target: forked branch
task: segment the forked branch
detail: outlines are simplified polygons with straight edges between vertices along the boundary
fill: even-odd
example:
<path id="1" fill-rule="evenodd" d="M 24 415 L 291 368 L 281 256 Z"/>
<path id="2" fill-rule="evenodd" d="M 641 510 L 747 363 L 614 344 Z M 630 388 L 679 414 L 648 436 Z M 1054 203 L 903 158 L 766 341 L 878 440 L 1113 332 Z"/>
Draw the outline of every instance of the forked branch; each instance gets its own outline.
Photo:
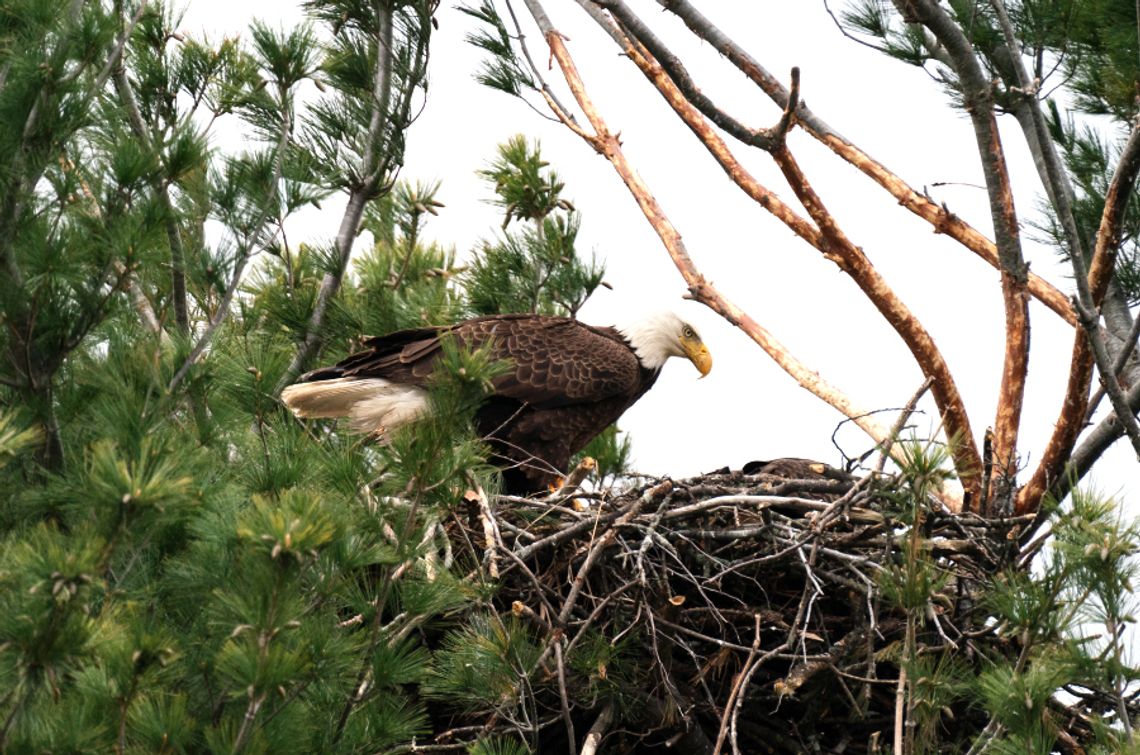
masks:
<path id="1" fill-rule="evenodd" d="M 1028 296 L 1028 269 L 1021 250 L 1018 224 L 1004 151 L 998 129 L 991 85 L 968 38 L 942 6 L 932 0 L 893 0 L 902 14 L 926 28 L 944 48 L 959 82 L 962 96 L 973 126 L 993 220 L 1005 315 L 1005 353 L 993 437 L 994 475 L 992 501 L 983 502 L 983 506 L 1005 506 L 1012 493 L 1018 464 L 1017 443 L 1028 368 L 1029 341 Z"/>
<path id="2" fill-rule="evenodd" d="M 977 230 L 923 193 L 917 191 L 899 177 L 840 134 L 801 101 L 795 111 L 798 124 L 809 134 L 829 148 L 838 156 L 865 174 L 893 196 L 903 207 L 929 223 L 936 233 L 947 234 L 995 268 L 1000 266 L 996 245 Z M 781 82 L 701 13 L 687 0 L 658 0 L 659 4 L 682 20 L 695 35 L 713 47 L 752 81 L 779 107 L 787 108 L 789 92 Z M 1076 315 L 1066 295 L 1039 276 L 1029 272 L 1028 292 L 1072 325 L 1077 325 Z M 736 139 L 752 144 L 747 127 L 735 130 L 720 123 L 713 116 L 718 110 L 710 104 L 707 112 L 698 100 L 691 100 L 704 114 Z M 683 81 L 673 74 L 672 62 L 680 63 L 676 56 L 653 53 L 685 92 Z"/>
<path id="3" fill-rule="evenodd" d="M 1107 363 L 1099 368 L 1106 389 L 1115 392 L 1114 413 L 1092 432 L 1080 451 L 1073 455 L 1074 445 L 1084 423 L 1093 362 L 1092 333 L 1077 331 L 1074 341 L 1069 380 L 1063 406 L 1052 436 L 1031 479 L 1018 493 L 1015 510 L 1020 513 L 1036 511 L 1045 492 L 1051 490 L 1056 497 L 1068 493 L 1072 477 L 1080 478 L 1109 445 L 1136 424 L 1134 413 L 1136 390 L 1125 396 L 1116 377 L 1116 366 Z M 1080 286 L 1094 309 L 1102 302 L 1114 269 L 1120 242 L 1120 226 L 1140 169 L 1140 121 L 1134 126 L 1122 152 L 1107 192 L 1092 259 L 1087 272 L 1087 285 Z M 1078 269 L 1077 280 L 1084 278 L 1083 261 L 1073 260 Z M 1135 427 L 1130 434 L 1136 444 Z"/>
<path id="4" fill-rule="evenodd" d="M 963 485 L 975 502 L 980 488 L 981 460 L 974 441 L 965 406 L 948 366 L 928 332 L 889 286 L 860 249 L 847 238 L 812 188 L 783 143 L 797 99 L 793 93 L 778 126 L 766 132 L 765 145 L 788 180 L 789 184 L 818 227 L 799 216 L 773 193 L 759 183 L 739 162 L 711 125 L 706 121 L 644 46 L 621 33 L 623 51 L 638 67 L 706 148 L 734 183 L 743 191 L 836 264 L 852 278 L 904 341 L 925 375 L 934 379 L 933 392 L 949 438 L 954 439 L 955 466 Z M 621 0 L 606 0 L 600 4 L 617 13 L 617 20 L 622 26 L 631 15 Z"/>
<path id="5" fill-rule="evenodd" d="M 527 6 L 546 39 L 552 58 L 556 60 L 574 98 L 587 118 L 593 133 L 580 128 L 574 130 L 612 164 L 659 237 L 695 299 L 704 304 L 743 331 L 802 386 L 850 418 L 876 442 L 884 442 L 889 436 L 889 430 L 843 393 L 797 359 L 764 328 L 707 282 L 691 259 L 679 233 L 665 214 L 646 184 L 631 166 L 616 137 L 610 130 L 587 92 L 574 62 L 565 45 L 563 36 L 554 28 L 540 3 L 535 0 L 526 0 Z M 794 220 L 788 223 L 806 237 L 819 239 L 819 231 L 780 202 Z M 768 193 L 775 202 L 780 201 Z"/>

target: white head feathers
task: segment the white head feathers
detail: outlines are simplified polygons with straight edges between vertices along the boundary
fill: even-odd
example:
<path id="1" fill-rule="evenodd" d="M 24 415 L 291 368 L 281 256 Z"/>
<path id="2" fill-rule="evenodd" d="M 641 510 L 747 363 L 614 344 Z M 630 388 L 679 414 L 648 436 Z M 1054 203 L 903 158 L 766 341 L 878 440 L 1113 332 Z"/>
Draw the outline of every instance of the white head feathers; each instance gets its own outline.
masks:
<path id="1" fill-rule="evenodd" d="M 683 357 L 688 356 L 682 347 L 682 338 L 700 340 L 695 330 L 672 312 L 666 311 L 653 314 L 628 324 L 619 325 L 615 327 L 631 345 L 642 365 L 649 369 L 660 369 L 669 357 Z"/>

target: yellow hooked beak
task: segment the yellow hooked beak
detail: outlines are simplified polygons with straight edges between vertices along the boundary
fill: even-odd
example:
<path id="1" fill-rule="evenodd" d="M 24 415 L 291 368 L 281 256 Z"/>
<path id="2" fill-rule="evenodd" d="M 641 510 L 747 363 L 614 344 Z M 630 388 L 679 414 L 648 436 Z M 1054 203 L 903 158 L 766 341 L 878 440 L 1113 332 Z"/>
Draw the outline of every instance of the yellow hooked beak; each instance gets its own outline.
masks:
<path id="1" fill-rule="evenodd" d="M 698 338 L 682 338 L 681 345 L 686 357 L 690 360 L 701 374 L 702 378 L 708 375 L 712 368 L 712 358 L 706 346 Z"/>

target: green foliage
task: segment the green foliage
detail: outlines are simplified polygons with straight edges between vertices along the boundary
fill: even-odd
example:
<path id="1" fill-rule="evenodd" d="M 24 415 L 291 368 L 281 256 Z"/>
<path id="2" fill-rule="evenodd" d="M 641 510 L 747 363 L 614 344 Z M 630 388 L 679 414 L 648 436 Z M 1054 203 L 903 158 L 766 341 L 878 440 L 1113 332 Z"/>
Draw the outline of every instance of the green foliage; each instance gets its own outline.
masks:
<path id="1" fill-rule="evenodd" d="M 954 720 L 982 713 L 990 724 L 969 746 L 1002 753 L 1053 753 L 1067 714 L 1057 703 L 1060 692 L 1084 689 L 1113 690 L 1114 699 L 1102 703 L 1103 719 L 1094 722 L 1098 744 L 1107 752 L 1125 751 L 1132 746 L 1130 729 L 1122 729 L 1124 701 L 1140 675 L 1127 659 L 1127 628 L 1135 623 L 1131 589 L 1138 568 L 1134 557 L 1140 542 L 1140 527 L 1122 522 L 1118 503 L 1088 490 L 1075 490 L 1065 511 L 1050 502 L 1052 538 L 1033 569 L 1011 568 L 986 581 L 977 621 L 992 626 L 1011 646 L 1010 656 L 969 657 L 947 640 L 940 616 L 948 606 L 945 596 L 946 575 L 924 532 L 928 497 L 946 477 L 948 449 L 911 441 L 900 444 L 900 471 L 891 494 L 898 507 L 894 513 L 899 543 L 895 558 L 878 571 L 879 594 L 887 605 L 896 606 L 906 618 L 906 638 L 879 652 L 879 659 L 898 664 L 906 673 L 906 741 L 917 752 L 944 752 L 956 741 Z"/>
<path id="2" fill-rule="evenodd" d="M 511 616 L 506 621 L 495 615 L 476 614 L 463 628 L 448 635 L 438 656 L 437 675 L 426 689 L 431 696 L 473 709 L 486 708 L 511 712 L 523 703 L 520 684 L 534 669 L 540 654 L 540 648 Z"/>
<path id="3" fill-rule="evenodd" d="M 485 0 L 478 6 L 460 5 L 459 10 L 482 24 L 476 31 L 467 34 L 466 41 L 487 52 L 490 57 L 482 62 L 475 79 L 486 86 L 514 96 L 521 96 L 524 92 L 537 90 L 533 77 L 527 72 L 516 54 L 510 33 L 491 0 Z"/>
<path id="4" fill-rule="evenodd" d="M 987 608 L 999 623 L 1000 630 L 1021 648 L 1017 662 L 997 664 L 979 676 L 975 686 L 986 709 L 1009 733 L 999 752 L 1050 752 L 1060 723 L 1050 701 L 1058 689 L 1085 686 L 1113 690 L 1117 701 L 1110 702 L 1097 736 L 1106 751 L 1124 751 L 1131 735 L 1127 729 L 1122 737 L 1120 712 L 1126 689 L 1140 677 L 1126 659 L 1126 629 L 1135 623 L 1131 586 L 1137 567 L 1133 556 L 1140 543 L 1140 531 L 1134 523 L 1121 523 L 1118 503 L 1084 489 L 1073 493 L 1068 510 L 1057 514 L 1052 526 L 1054 543 L 1039 562 L 1036 573 L 1010 572 L 995 580 L 987 596 Z"/>
<path id="5" fill-rule="evenodd" d="M 23 450 L 36 443 L 39 439 L 39 434 L 34 427 L 18 427 L 16 420 L 10 413 L 0 413 L 0 459 L 8 460 L 16 456 Z"/>
<path id="6" fill-rule="evenodd" d="M 14 3 L 0 10 L 0 266 L 0 678 L 0 751 L 375 752 L 408 743 L 430 725 L 420 686 L 438 674 L 431 639 L 462 626 L 474 599 L 487 594 L 456 576 L 442 526 L 469 484 L 490 485 L 484 449 L 471 432 L 472 414 L 499 368 L 484 354 L 448 350 L 432 386 L 433 418 L 379 447 L 320 423 L 306 428 L 282 410 L 274 391 L 310 321 L 321 279 L 340 265 L 328 249 L 292 246 L 282 230 L 290 214 L 362 179 L 355 167 L 373 153 L 382 197 L 367 217 L 376 244 L 357 258 L 324 325 L 333 353 L 351 350 L 359 334 L 456 320 L 466 312 L 453 253 L 424 239 L 424 225 L 440 208 L 434 185 L 395 185 L 412 94 L 423 89 L 431 2 L 366 5 L 333 1 L 308 4 L 315 20 L 341 27 L 335 38 L 306 25 L 281 32 L 256 23 L 244 41 L 187 38 L 167 5 L 151 3 L 135 18 L 136 4 Z M 378 37 L 391 30 L 393 90 L 382 130 L 367 137 L 374 100 Z M 247 131 L 246 152 L 226 153 L 215 148 L 215 124 L 228 121 Z M 313 79 L 329 91 L 310 111 L 296 104 L 296 88 Z M 221 229 L 220 241 L 207 241 L 207 222 Z M 116 38 L 129 28 L 119 64 Z"/>
<path id="7" fill-rule="evenodd" d="M 1055 35 L 1051 46 L 1054 51 L 1064 51 L 1071 56 L 1064 67 L 1071 78 L 1070 86 L 1076 96 L 1076 106 L 1083 111 L 1096 114 L 1107 114 L 1124 123 L 1135 115 L 1137 87 L 1140 82 L 1140 47 L 1137 42 L 1138 28 L 1135 3 L 1125 0 L 1085 0 L 1067 3 L 1071 15 L 1071 28 L 1065 36 Z"/>
<path id="8" fill-rule="evenodd" d="M 499 146 L 499 156 L 480 174 L 494 186 L 496 204 L 504 208 L 503 233 L 495 241 L 484 241 L 463 278 L 469 309 L 478 314 L 525 312 L 574 316 L 602 281 L 604 269 L 593 261 L 587 263 L 579 259 L 575 246 L 580 220 L 572 204 L 561 196 L 564 186 L 542 158 L 537 144 L 531 145 L 520 135 Z M 513 219 L 523 223 L 523 230 L 508 230 Z"/>

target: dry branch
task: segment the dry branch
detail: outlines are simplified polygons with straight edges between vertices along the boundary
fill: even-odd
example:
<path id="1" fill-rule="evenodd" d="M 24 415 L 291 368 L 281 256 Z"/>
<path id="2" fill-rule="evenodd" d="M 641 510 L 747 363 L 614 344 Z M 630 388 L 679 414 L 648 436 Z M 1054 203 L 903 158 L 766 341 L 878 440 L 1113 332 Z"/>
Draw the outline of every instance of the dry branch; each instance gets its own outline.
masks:
<path id="1" fill-rule="evenodd" d="M 994 228 L 1005 314 L 1006 333 L 1005 352 L 994 427 L 993 453 L 995 468 L 990 500 L 978 503 L 985 508 L 1004 508 L 1012 495 L 1018 465 L 1017 442 L 1028 367 L 1029 340 L 1028 299 L 1028 270 L 1021 250 L 1019 230 L 1010 181 L 996 119 L 991 83 L 982 69 L 970 41 L 944 9 L 932 0 L 894 0 L 901 13 L 929 30 L 943 47 L 958 79 L 966 110 L 972 122 L 986 186 Z"/>
<path id="2" fill-rule="evenodd" d="M 884 442 L 889 435 L 889 430 L 848 397 L 798 360 L 765 329 L 708 283 L 696 268 L 680 236 L 644 182 L 628 162 L 615 135 L 611 132 L 586 91 L 583 82 L 559 32 L 553 28 L 538 0 L 527 0 L 527 4 L 546 39 L 552 57 L 557 61 L 570 90 L 593 130 L 592 134 L 577 126 L 571 128 L 612 164 L 658 235 L 696 300 L 706 305 L 743 331 L 802 386 L 843 413 L 877 442 Z M 818 232 L 806 221 L 800 220 L 798 226 L 809 236 L 818 236 Z M 572 125 L 563 115 L 559 115 L 565 124 Z"/>
<path id="3" fill-rule="evenodd" d="M 846 237 L 813 189 L 791 154 L 785 148 L 771 152 L 774 159 L 803 205 L 819 226 L 833 251 L 831 258 L 854 279 L 873 304 L 904 340 L 926 378 L 933 381 L 931 387 L 947 436 L 951 438 L 956 470 L 971 500 L 979 502 L 981 462 L 964 403 L 947 364 L 928 332 L 897 296 L 858 247 Z"/>
<path id="4" fill-rule="evenodd" d="M 977 230 L 923 193 L 918 192 L 899 177 L 844 137 L 801 102 L 796 109 L 797 120 L 803 129 L 843 159 L 873 180 L 894 197 L 903 207 L 931 224 L 936 232 L 950 236 L 995 268 L 1000 268 L 996 245 Z M 712 46 L 751 80 L 781 108 L 786 108 L 789 94 L 782 84 L 751 56 L 714 25 L 687 0 L 657 0 L 661 6 L 678 16 L 694 34 Z M 1066 295 L 1039 276 L 1029 273 L 1028 288 L 1031 294 L 1072 325 L 1077 325 L 1077 318 Z M 738 138 L 742 136 L 726 128 L 727 132 Z"/>
<path id="5" fill-rule="evenodd" d="M 624 53 L 632 60 L 702 143 L 734 183 L 749 196 L 836 264 L 851 277 L 907 345 L 925 376 L 934 378 L 933 392 L 949 438 L 954 438 L 955 466 L 969 497 L 977 502 L 981 462 L 964 405 L 948 366 L 931 337 L 861 251 L 844 234 L 813 190 L 782 142 L 797 101 L 794 91 L 779 125 L 765 133 L 763 144 L 781 169 L 798 198 L 815 222 L 815 227 L 799 216 L 773 193 L 764 187 L 740 164 L 724 142 L 645 47 L 620 33 Z M 640 24 L 621 0 L 605 0 L 598 4 L 614 13 L 619 23 L 627 27 Z M 645 28 L 639 27 L 641 36 L 655 40 Z"/>

